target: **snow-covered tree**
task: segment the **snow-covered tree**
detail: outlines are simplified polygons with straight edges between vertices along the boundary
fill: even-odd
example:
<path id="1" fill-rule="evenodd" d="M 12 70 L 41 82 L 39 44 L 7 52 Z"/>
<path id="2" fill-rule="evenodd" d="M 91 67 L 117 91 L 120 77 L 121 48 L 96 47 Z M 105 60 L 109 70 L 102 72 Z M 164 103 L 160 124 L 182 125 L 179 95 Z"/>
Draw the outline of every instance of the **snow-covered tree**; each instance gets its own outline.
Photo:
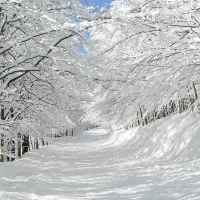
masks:
<path id="1" fill-rule="evenodd" d="M 100 13 L 92 13 L 89 8 L 83 7 L 78 1 L 72 0 L 62 1 L 64 0 L 4 0 L 0 2 L 0 84 L 1 118 L 0 122 L 1 130 L 1 143 L 0 147 L 3 151 L 5 157 L 11 152 L 11 148 L 7 149 L 8 143 L 15 147 L 16 151 L 21 136 L 26 134 L 36 137 L 45 138 L 52 132 L 65 131 L 74 127 L 83 113 L 82 106 L 86 99 L 88 90 L 92 87 L 91 80 L 87 77 L 86 58 L 77 48 L 81 48 L 84 53 L 93 46 L 88 42 L 86 31 L 95 23 L 101 22 Z"/>
<path id="2" fill-rule="evenodd" d="M 119 127 L 137 123 L 138 120 L 147 120 L 148 115 L 157 115 L 164 109 L 166 105 L 171 108 L 174 102 L 180 111 L 184 110 L 181 106 L 181 101 L 186 101 L 184 107 L 193 107 L 194 102 L 198 97 L 199 71 L 199 45 L 200 39 L 199 35 L 200 21 L 200 16 L 199 14 L 200 2 L 191 0 L 187 1 L 177 0 L 179 1 L 157 0 L 150 1 L 146 0 L 131 0 L 127 1 L 121 0 L 116 0 L 111 4 L 110 15 L 111 19 L 105 23 L 95 27 L 91 35 L 92 39 L 97 43 L 96 47 L 95 58 L 92 63 L 98 72 L 96 80 L 102 86 L 97 89 L 93 99 L 93 103 L 87 106 L 88 112 L 87 117 L 97 124 L 97 121 L 106 126 L 113 125 Z"/>

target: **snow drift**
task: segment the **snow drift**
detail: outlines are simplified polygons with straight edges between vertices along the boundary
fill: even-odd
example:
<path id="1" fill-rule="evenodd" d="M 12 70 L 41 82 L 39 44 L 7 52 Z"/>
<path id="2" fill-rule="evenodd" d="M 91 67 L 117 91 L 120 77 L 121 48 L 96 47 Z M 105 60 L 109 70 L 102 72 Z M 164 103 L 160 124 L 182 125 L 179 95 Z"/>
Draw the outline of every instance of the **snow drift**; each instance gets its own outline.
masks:
<path id="1" fill-rule="evenodd" d="M 113 133 L 109 141 L 110 145 L 121 146 L 120 148 L 124 148 L 124 151 L 126 151 L 127 155 L 131 153 L 134 157 L 134 159 L 139 161 L 144 160 L 148 162 L 154 161 L 173 160 L 191 160 L 195 159 L 200 158 L 200 116 L 195 116 L 191 113 L 184 113 L 179 115 L 171 116 L 158 120 L 143 127 L 138 128 L 125 131 L 120 130 L 115 133 Z"/>

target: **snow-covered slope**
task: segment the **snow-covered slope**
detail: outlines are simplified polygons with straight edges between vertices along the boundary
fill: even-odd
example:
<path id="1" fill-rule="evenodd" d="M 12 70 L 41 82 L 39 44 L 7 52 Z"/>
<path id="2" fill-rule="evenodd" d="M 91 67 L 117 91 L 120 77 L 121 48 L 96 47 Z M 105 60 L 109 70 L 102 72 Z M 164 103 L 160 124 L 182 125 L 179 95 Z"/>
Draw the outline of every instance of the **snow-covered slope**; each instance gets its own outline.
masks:
<path id="1" fill-rule="evenodd" d="M 141 160 L 150 162 L 169 160 L 191 160 L 195 159 L 200 158 L 200 116 L 193 117 L 195 116 L 191 113 L 189 114 L 185 113 L 183 114 L 174 116 L 170 116 L 159 120 L 144 127 L 140 127 L 137 129 L 128 130 L 123 133 L 120 131 L 117 133 L 113 134 L 112 139 L 108 142 L 112 141 L 113 145 L 119 145 L 124 146 L 125 144 L 124 150 L 132 151 L 137 161 L 141 162 Z"/>
<path id="2" fill-rule="evenodd" d="M 95 129 L 85 132 L 76 137 L 72 137 L 58 138 L 48 147 L 27 153 L 22 159 L 12 163 L 0 163 L 0 199 L 58 199 L 68 199 L 72 200 L 81 199 L 143 199 L 147 200 L 154 199 L 186 199 L 200 199 L 200 117 L 194 117 L 191 115 L 182 114 L 162 119 L 143 127 L 126 131 L 121 130 L 113 134 L 101 129 Z"/>

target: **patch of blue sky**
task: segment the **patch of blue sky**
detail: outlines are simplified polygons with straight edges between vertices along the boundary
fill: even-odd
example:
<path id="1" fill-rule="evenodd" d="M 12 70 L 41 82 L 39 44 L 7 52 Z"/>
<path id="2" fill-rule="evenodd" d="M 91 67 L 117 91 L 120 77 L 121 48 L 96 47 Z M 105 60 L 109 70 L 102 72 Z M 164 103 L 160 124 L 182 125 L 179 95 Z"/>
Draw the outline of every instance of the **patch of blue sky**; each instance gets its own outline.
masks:
<path id="1" fill-rule="evenodd" d="M 110 7 L 110 5 L 113 0 L 78 0 L 81 4 L 87 7 L 88 6 L 93 6 L 95 7 L 93 11 L 100 10 L 98 9 L 104 8 L 109 9 Z M 76 45 L 76 47 L 77 51 L 84 55 L 87 55 L 86 51 L 84 49 L 81 45 Z M 90 33 L 89 31 L 85 31 L 85 34 L 88 39 L 90 38 Z M 77 22 L 79 22 L 82 20 L 78 19 L 73 19 Z"/>
<path id="2" fill-rule="evenodd" d="M 108 9 L 110 8 L 110 3 L 114 0 L 79 0 L 79 2 L 85 6 L 94 6 L 98 8 L 100 8 L 104 7 Z"/>
<path id="3" fill-rule="evenodd" d="M 90 32 L 89 31 L 85 31 L 85 34 L 86 38 L 90 38 Z"/>
<path id="4" fill-rule="evenodd" d="M 77 45 L 75 46 L 77 51 L 82 54 L 85 55 L 87 55 L 87 53 L 84 48 L 80 45 Z"/>

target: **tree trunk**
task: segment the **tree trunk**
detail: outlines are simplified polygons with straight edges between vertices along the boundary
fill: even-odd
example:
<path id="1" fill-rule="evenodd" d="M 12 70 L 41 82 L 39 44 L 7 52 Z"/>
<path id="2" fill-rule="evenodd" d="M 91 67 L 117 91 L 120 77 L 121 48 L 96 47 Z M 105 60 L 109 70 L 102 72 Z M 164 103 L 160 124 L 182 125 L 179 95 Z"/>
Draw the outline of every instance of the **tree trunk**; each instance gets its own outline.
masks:
<path id="1" fill-rule="evenodd" d="M 25 136 L 26 135 L 23 135 L 23 139 L 22 148 L 22 155 L 29 151 L 30 150 L 29 145 L 30 147 L 29 142 L 29 135 Z"/>
<path id="2" fill-rule="evenodd" d="M 22 156 L 22 138 L 21 133 L 18 133 L 18 138 L 19 142 L 18 147 L 18 158 L 21 158 Z"/>
<path id="3" fill-rule="evenodd" d="M 193 83 L 193 87 L 195 96 L 195 100 L 198 99 L 198 95 L 194 82 Z"/>
<path id="4" fill-rule="evenodd" d="M 0 133 L 0 162 L 4 162 L 3 151 L 3 134 Z"/>

